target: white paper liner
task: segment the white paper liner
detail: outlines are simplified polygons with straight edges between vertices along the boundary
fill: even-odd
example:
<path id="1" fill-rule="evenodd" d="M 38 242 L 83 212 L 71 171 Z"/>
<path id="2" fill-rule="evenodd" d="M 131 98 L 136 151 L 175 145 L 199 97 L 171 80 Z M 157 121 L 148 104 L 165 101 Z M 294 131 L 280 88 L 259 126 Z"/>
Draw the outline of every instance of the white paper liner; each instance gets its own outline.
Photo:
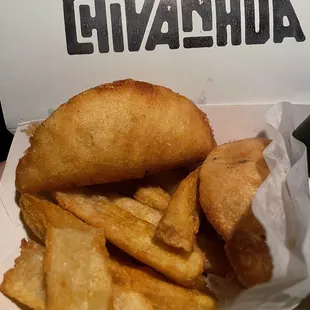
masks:
<path id="1" fill-rule="evenodd" d="M 295 127 L 293 121 L 293 106 L 289 103 L 285 102 L 272 107 L 265 115 L 267 136 L 274 141 L 264 150 L 264 157 L 271 172 L 269 176 L 257 191 L 252 204 L 253 213 L 265 228 L 267 240 L 274 266 L 272 278 L 268 283 L 256 286 L 241 292 L 233 283 L 219 277 L 211 275 L 208 280 L 208 285 L 217 295 L 220 300 L 220 309 L 233 310 L 268 309 L 272 310 L 281 309 L 294 309 L 310 292 L 309 268 L 310 264 L 310 204 L 306 146 L 291 135 Z"/>

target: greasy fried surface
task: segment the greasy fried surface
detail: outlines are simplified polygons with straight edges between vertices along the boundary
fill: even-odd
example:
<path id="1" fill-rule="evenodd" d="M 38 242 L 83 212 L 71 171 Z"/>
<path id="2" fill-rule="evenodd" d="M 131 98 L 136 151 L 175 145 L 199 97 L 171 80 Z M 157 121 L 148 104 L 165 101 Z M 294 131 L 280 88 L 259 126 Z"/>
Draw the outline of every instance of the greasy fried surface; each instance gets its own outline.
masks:
<path id="1" fill-rule="evenodd" d="M 162 189 L 161 187 L 153 185 L 144 185 L 138 187 L 134 195 L 134 198 L 138 201 L 152 208 L 162 211 L 166 210 L 171 198 L 169 194 Z"/>
<path id="2" fill-rule="evenodd" d="M 200 200 L 206 215 L 213 226 L 223 237 L 226 242 L 225 249 L 229 260 L 237 276 L 241 283 L 248 287 L 257 284 L 266 282 L 270 279 L 272 271 L 272 263 L 268 248 L 265 242 L 265 234 L 263 228 L 253 215 L 251 208 L 252 200 L 257 189 L 269 174 L 269 170 L 263 158 L 263 151 L 270 141 L 266 139 L 256 139 L 246 139 L 226 144 L 218 147 L 211 152 L 201 169 L 200 180 Z"/>
<path id="3" fill-rule="evenodd" d="M 55 197 L 60 205 L 62 207 L 72 212 L 91 225 L 97 227 L 104 228 L 107 239 L 114 244 L 138 260 L 151 266 L 171 279 L 181 284 L 186 285 L 194 280 L 201 274 L 203 269 L 204 257 L 201 251 L 195 246 L 193 252 L 179 254 L 174 252 L 163 244 L 160 244 L 154 239 L 155 227 L 147 222 L 140 220 L 125 210 L 97 195 L 93 195 L 84 188 L 80 188 L 73 190 L 61 191 L 55 193 Z"/>
<path id="4" fill-rule="evenodd" d="M 135 259 L 131 256 L 130 256 L 125 252 L 121 250 L 114 245 L 109 242 L 107 242 L 107 248 L 109 252 L 112 257 L 111 259 L 115 259 L 119 261 L 121 263 L 127 265 L 132 265 L 136 266 L 145 267 L 145 265 Z M 210 295 L 210 291 L 206 285 L 206 276 L 204 275 L 200 275 L 199 277 L 187 283 L 183 284 L 185 287 L 199 291 L 207 294 Z M 166 281 L 168 281 L 167 278 Z"/>
<path id="5" fill-rule="evenodd" d="M 46 300 L 44 285 L 44 273 L 43 268 L 44 248 L 32 241 L 27 241 L 23 239 L 21 243 L 21 254 L 15 261 L 15 267 L 6 272 L 2 283 L 0 289 L 3 293 L 35 310 L 41 310 L 45 309 L 45 298 Z"/>
<path id="6" fill-rule="evenodd" d="M 239 280 L 244 286 L 249 287 L 262 283 L 268 282 L 272 275 L 272 271 L 273 267 L 269 249 L 266 243 L 265 233 L 263 228 L 253 215 L 251 211 L 249 211 L 238 224 L 231 238 L 227 242 L 225 246 L 225 250 Z"/>
<path id="7" fill-rule="evenodd" d="M 184 97 L 166 88 L 147 83 L 130 80 L 125 80 L 99 86 L 86 91 L 74 97 L 54 111 L 52 115 L 39 126 L 30 141 L 31 145 L 24 156 L 19 162 L 16 173 L 16 188 L 22 192 L 35 192 L 77 186 L 96 184 L 143 177 L 146 173 L 150 173 L 185 165 L 195 161 L 203 161 L 215 144 L 212 131 L 207 118 L 193 103 Z"/>
<path id="8" fill-rule="evenodd" d="M 185 310 L 189 309 L 206 310 L 216 310 L 216 302 L 212 297 L 194 290 L 187 289 L 167 281 L 164 277 L 147 267 L 140 267 L 133 265 L 125 265 L 124 262 L 120 262 L 115 258 L 111 257 L 110 268 L 112 274 L 113 282 L 114 283 L 132 290 L 139 292 L 148 298 L 151 302 L 154 309 L 163 310 Z"/>
<path id="9" fill-rule="evenodd" d="M 151 302 L 145 297 L 141 294 L 132 290 L 127 289 L 119 286 L 118 285 L 114 285 L 113 290 L 113 305 L 112 309 L 115 310 L 153 310 L 153 308 Z"/>
<path id="10" fill-rule="evenodd" d="M 192 251 L 196 238 L 199 227 L 198 182 L 199 168 L 186 177 L 180 184 L 173 196 L 169 204 L 165 213 L 159 223 L 156 229 L 156 237 L 158 238 L 168 245 L 187 251 Z"/>
<path id="11" fill-rule="evenodd" d="M 63 209 L 49 201 L 44 198 L 37 195 L 26 194 L 22 194 L 19 203 L 24 220 L 26 224 L 39 239 L 44 242 L 45 240 L 47 226 L 51 225 L 58 228 L 74 228 L 81 229 L 88 228 L 88 225 L 71 213 Z"/>
<path id="12" fill-rule="evenodd" d="M 154 209 L 131 198 L 120 195 L 116 193 L 106 193 L 105 195 L 110 201 L 118 206 L 123 209 L 129 212 L 133 215 L 140 219 L 145 221 L 155 226 L 157 226 L 158 223 L 161 218 L 162 214 L 157 210 Z"/>
<path id="13" fill-rule="evenodd" d="M 46 309 L 51 310 L 82 310 L 86 309 L 99 310 L 109 309 L 112 301 L 112 282 L 108 266 L 109 260 L 107 252 L 104 245 L 105 241 L 103 233 L 96 230 L 96 229 L 85 231 L 73 229 L 62 229 L 49 227 L 47 231 L 46 244 L 46 253 L 44 261 L 44 268 L 46 275 L 47 301 Z"/>
<path id="14" fill-rule="evenodd" d="M 251 207 L 253 197 L 257 189 L 269 174 L 269 170 L 263 157 L 263 151 L 270 141 L 266 139 L 253 138 L 251 139 L 245 139 L 225 144 L 218 147 L 211 152 L 202 166 L 200 176 L 200 202 L 208 219 L 219 234 L 221 234 L 224 240 L 228 240 L 231 236 L 237 223 L 245 212 Z"/>

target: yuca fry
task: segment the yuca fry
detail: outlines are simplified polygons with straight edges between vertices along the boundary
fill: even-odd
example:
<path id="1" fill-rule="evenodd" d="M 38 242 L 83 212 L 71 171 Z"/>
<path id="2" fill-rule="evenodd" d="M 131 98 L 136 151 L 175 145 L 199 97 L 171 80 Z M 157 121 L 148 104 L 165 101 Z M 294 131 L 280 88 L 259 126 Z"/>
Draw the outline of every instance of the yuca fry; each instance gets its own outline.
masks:
<path id="1" fill-rule="evenodd" d="M 157 273 L 150 268 L 145 266 L 137 266 L 133 264 L 127 264 L 123 261 L 111 256 L 110 265 L 110 270 L 112 274 L 113 283 L 114 283 L 140 293 L 147 297 L 152 303 L 154 310 L 172 310 L 176 309 L 181 310 L 193 309 L 202 310 L 214 310 L 217 308 L 215 299 L 203 293 L 193 290 L 184 288 L 168 281 L 161 275 Z"/>
<path id="2" fill-rule="evenodd" d="M 183 285 L 187 285 L 199 276 L 203 272 L 204 256 L 196 246 L 192 253 L 178 253 L 171 251 L 168 247 L 154 239 L 155 227 L 147 222 L 140 220 L 128 212 L 113 204 L 102 199 L 96 195 L 92 195 L 91 192 L 84 188 L 78 188 L 70 190 L 55 192 L 54 194 L 60 206 L 72 212 L 91 225 L 100 228 L 104 228 L 107 239 L 114 244 L 135 258 L 157 270 L 176 282 Z"/>
<path id="3" fill-rule="evenodd" d="M 133 199 L 128 197 L 126 197 L 116 193 L 105 193 L 104 195 L 113 203 L 120 207 L 121 208 L 129 212 L 133 215 L 140 219 L 145 221 L 155 226 L 157 226 L 157 225 L 160 220 L 162 215 L 159 211 L 152 208 Z"/>
<path id="4" fill-rule="evenodd" d="M 150 301 L 143 295 L 137 292 L 122 287 L 117 285 L 114 285 L 113 292 L 113 304 L 112 309 L 115 310 L 153 310 L 153 307 Z"/>
<path id="5" fill-rule="evenodd" d="M 105 239 L 102 231 L 95 229 L 85 231 L 74 229 L 60 229 L 49 226 L 47 231 L 46 242 L 46 250 L 44 262 L 44 268 L 46 275 L 47 301 L 46 306 L 46 310 L 54 310 L 103 309 L 109 309 L 112 301 L 112 282 L 108 267 L 109 259 L 105 246 Z"/>
<path id="6" fill-rule="evenodd" d="M 3 293 L 19 302 L 24 304 L 34 310 L 44 310 L 46 301 L 46 289 L 44 276 L 43 263 L 45 248 L 33 241 L 27 241 L 23 239 L 21 243 L 21 254 L 15 261 L 15 267 L 6 272 L 3 282 L 0 288 Z M 126 288 L 123 288 L 118 285 L 113 285 L 113 306 L 111 310 L 152 310 L 152 303 L 143 295 Z"/>
<path id="7" fill-rule="evenodd" d="M 174 195 L 173 195 L 165 213 L 157 226 L 155 236 L 168 245 L 180 249 L 182 249 L 188 252 L 192 250 L 195 243 L 196 235 L 199 229 L 198 194 L 198 184 L 199 168 L 186 177 L 180 184 Z"/>
<path id="8" fill-rule="evenodd" d="M 90 228 L 90 226 L 83 222 L 73 214 L 60 208 L 60 207 L 49 201 L 43 197 L 36 195 L 26 194 L 22 194 L 20 199 L 19 204 L 24 220 L 26 224 L 39 239 L 44 242 L 46 234 L 47 225 L 49 224 L 55 227 L 60 228 L 75 228 L 79 229 Z"/>
<path id="9" fill-rule="evenodd" d="M 35 310 L 41 310 L 45 309 L 45 305 L 46 295 L 44 287 L 44 273 L 43 268 L 44 248 L 38 244 L 32 241 L 26 241 L 24 238 L 21 242 L 21 254 L 15 261 L 15 267 L 6 272 L 2 283 L 0 287 L 0 291 L 6 295 Z"/>
<path id="10" fill-rule="evenodd" d="M 112 259 L 114 258 L 120 261 L 120 258 L 123 264 L 128 265 L 128 264 L 142 267 L 146 265 L 138 261 L 131 256 L 127 253 L 123 251 L 108 241 L 106 245 L 108 250 L 110 254 Z M 193 289 L 199 291 L 208 295 L 210 295 L 210 291 L 206 285 L 207 281 L 207 280 L 206 276 L 202 274 L 199 277 L 192 281 L 187 283 L 184 286 L 189 289 Z"/>
<path id="11" fill-rule="evenodd" d="M 169 194 L 162 189 L 161 187 L 153 185 L 142 185 L 137 187 L 137 189 L 134 195 L 134 198 L 138 201 L 150 207 L 158 210 L 163 212 L 167 207 L 169 203 L 171 198 Z"/>
<path id="12" fill-rule="evenodd" d="M 46 229 L 48 224 L 56 227 L 63 228 L 75 228 L 80 229 L 86 227 L 90 229 L 91 227 L 69 212 L 41 197 L 28 194 L 22 194 L 20 202 L 20 206 L 26 223 L 40 239 L 44 242 L 45 240 Z M 195 280 L 182 283 L 184 285 L 191 288 L 195 288 L 201 290 L 205 289 L 203 285 L 200 284 L 204 282 L 198 279 L 193 279 Z"/>
<path id="13" fill-rule="evenodd" d="M 168 282 L 165 278 L 149 268 L 135 265 L 128 261 L 124 260 L 124 256 L 121 257 L 121 261 L 113 255 L 109 261 L 109 269 L 113 279 L 113 294 L 114 292 L 113 302 L 115 297 L 115 290 L 116 286 L 123 291 L 139 293 L 148 298 L 154 309 L 202 309 L 206 310 L 215 309 L 215 300 L 208 296 L 190 289 L 186 289 L 175 284 Z M 21 302 L 27 298 L 29 306 L 36 310 L 45 310 L 45 299 L 46 289 L 44 285 L 43 260 L 45 248 L 29 240 L 27 247 L 21 248 L 30 252 L 26 254 L 22 250 L 22 265 L 19 263 L 13 271 L 9 271 L 5 277 L 5 281 L 10 281 L 4 286 L 11 292 L 5 292 L 3 288 L 4 284 L 2 284 L 1 288 L 3 292 Z M 129 297 L 135 297 L 135 301 L 141 301 L 141 305 L 147 306 L 142 299 L 135 294 Z M 41 307 L 34 307 L 39 300 Z M 134 310 L 139 310 L 138 305 L 136 304 Z M 31 276 L 29 276 L 28 270 L 31 270 Z M 16 286 L 16 279 L 18 279 L 18 286 Z M 10 275 L 14 273 L 14 278 Z M 37 270 L 41 272 L 32 272 Z M 16 296 L 16 288 L 18 294 Z M 131 308 L 123 308 L 127 310 Z M 146 308 L 140 308 L 141 310 Z"/>

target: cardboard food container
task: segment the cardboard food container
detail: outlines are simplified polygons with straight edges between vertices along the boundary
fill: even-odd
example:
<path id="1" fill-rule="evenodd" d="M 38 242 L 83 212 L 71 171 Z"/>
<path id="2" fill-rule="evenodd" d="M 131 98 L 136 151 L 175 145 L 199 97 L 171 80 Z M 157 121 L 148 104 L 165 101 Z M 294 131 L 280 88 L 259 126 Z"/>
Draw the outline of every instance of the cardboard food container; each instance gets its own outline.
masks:
<path id="1" fill-rule="evenodd" d="M 0 184 L 0 276 L 13 265 L 14 260 L 19 254 L 20 240 L 27 235 L 20 219 L 19 208 L 16 202 L 15 173 L 17 162 L 29 144 L 28 139 L 23 130 L 33 120 L 46 118 L 57 106 L 83 90 L 103 83 L 126 78 L 141 80 L 166 86 L 189 98 L 208 114 L 218 144 L 232 140 L 259 135 L 264 128 L 264 114 L 273 105 L 284 100 L 294 103 L 296 124 L 301 123 L 310 113 L 310 20 L 307 0 L 234 1 L 216 0 L 195 1 L 165 0 L 62 0 L 38 1 L 6 0 L 1 3 L 0 20 L 0 98 L 7 126 L 15 135 Z M 0 293 L 0 309 L 19 309 L 12 301 Z M 305 303 L 299 309 L 310 309 Z"/>
<path id="2" fill-rule="evenodd" d="M 0 182 L 0 228 L 1 232 L 0 237 L 0 280 L 6 271 L 14 265 L 14 260 L 19 254 L 19 249 L 21 238 L 27 238 L 27 232 L 20 218 L 20 211 L 16 200 L 17 196 L 15 185 L 15 171 L 19 159 L 29 145 L 29 140 L 26 134 L 25 129 L 33 122 L 26 122 L 20 124 L 17 128 L 2 178 Z M 229 141 L 243 138 L 259 136 L 265 128 L 264 123 L 264 116 L 266 112 L 272 105 L 209 105 L 201 108 L 202 111 L 206 112 L 214 129 L 215 137 L 219 144 Z M 297 123 L 301 123 L 310 112 L 310 105 L 294 105 L 295 114 Z M 18 306 L 2 294 L 0 294 L 0 309 L 9 309 L 7 310 L 19 309 Z M 299 309 L 307 309 L 310 304 L 310 299 L 308 304 L 303 304 Z M 249 118 L 248 115 L 255 115 L 255 118 Z"/>

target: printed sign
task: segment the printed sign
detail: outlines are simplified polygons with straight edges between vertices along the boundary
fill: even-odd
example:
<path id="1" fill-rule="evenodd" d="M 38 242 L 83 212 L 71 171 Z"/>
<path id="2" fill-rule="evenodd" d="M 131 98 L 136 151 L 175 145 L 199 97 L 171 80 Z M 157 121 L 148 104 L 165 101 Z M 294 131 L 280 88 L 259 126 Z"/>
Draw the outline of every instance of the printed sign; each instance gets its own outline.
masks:
<path id="1" fill-rule="evenodd" d="M 183 94 L 198 104 L 272 104 L 283 100 L 305 104 L 310 103 L 310 17 L 308 0 L 48 0 L 4 0 L 1 5 L 0 18 L 0 40 L 1 44 L 0 65 L 0 98 L 7 126 L 13 130 L 19 122 L 45 118 L 60 104 L 79 92 L 102 83 L 127 78 L 132 78 L 163 85 Z"/>
<path id="2" fill-rule="evenodd" d="M 82 38 L 90 38 L 93 34 L 93 30 L 96 30 L 99 50 L 100 53 L 107 53 L 113 48 L 109 47 L 107 10 L 110 10 L 110 21 L 112 28 L 113 47 L 114 52 L 124 52 L 124 34 L 127 38 L 129 51 L 135 52 L 143 48 L 148 51 L 152 51 L 160 44 L 167 44 L 170 49 L 178 49 L 182 43 L 184 48 L 206 48 L 211 47 L 215 44 L 219 46 L 226 46 L 228 42 L 228 25 L 231 30 L 231 45 L 241 45 L 243 31 L 245 35 L 245 45 L 264 44 L 270 39 L 271 30 L 273 34 L 273 43 L 282 43 L 284 38 L 294 37 L 297 42 L 302 42 L 306 39 L 298 18 L 290 0 L 272 0 L 272 10 L 269 9 L 269 0 L 257 0 L 258 10 L 255 10 L 255 0 L 245 0 L 243 13 L 245 22 L 242 28 L 241 19 L 241 5 L 240 0 L 231 0 L 229 12 L 225 0 L 215 0 L 215 11 L 211 4 L 211 0 L 183 0 L 179 3 L 175 0 L 160 0 L 155 7 L 155 0 L 145 0 L 142 6 L 141 12 L 137 13 L 136 0 L 124 0 L 123 5 L 125 12 L 125 16 L 123 20 L 121 12 L 122 7 L 120 3 L 112 3 L 108 5 L 105 0 L 94 0 L 93 11 L 96 13 L 92 17 L 90 5 L 86 4 L 75 6 L 75 0 L 63 0 L 64 17 L 66 32 L 67 48 L 69 55 L 94 53 L 94 46 L 91 42 L 79 43 L 77 37 L 77 24 L 76 15 L 81 26 L 80 30 Z M 203 31 L 211 31 L 213 27 L 212 20 L 216 20 L 216 37 L 208 35 L 198 36 L 193 35 L 193 12 L 197 13 L 201 22 Z M 145 32 L 152 10 L 156 11 L 149 33 Z M 178 18 L 178 5 L 181 6 L 181 26 L 179 29 Z M 147 40 L 145 46 L 141 48 L 143 37 L 147 34 Z M 184 36 L 181 44 L 179 34 L 182 30 Z M 127 33 L 123 33 L 123 23 L 126 23 Z M 163 31 L 164 23 L 167 29 Z M 258 20 L 258 27 L 255 26 Z M 270 21 L 272 16 L 272 24 Z"/>

